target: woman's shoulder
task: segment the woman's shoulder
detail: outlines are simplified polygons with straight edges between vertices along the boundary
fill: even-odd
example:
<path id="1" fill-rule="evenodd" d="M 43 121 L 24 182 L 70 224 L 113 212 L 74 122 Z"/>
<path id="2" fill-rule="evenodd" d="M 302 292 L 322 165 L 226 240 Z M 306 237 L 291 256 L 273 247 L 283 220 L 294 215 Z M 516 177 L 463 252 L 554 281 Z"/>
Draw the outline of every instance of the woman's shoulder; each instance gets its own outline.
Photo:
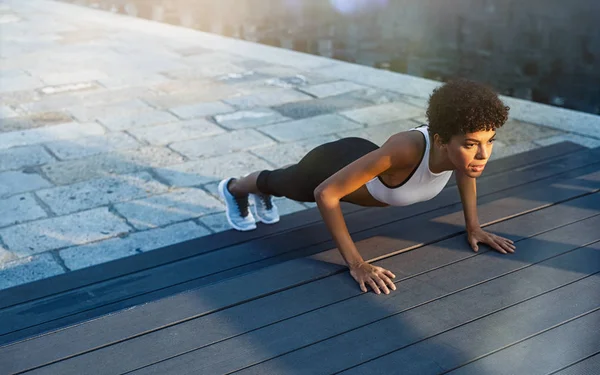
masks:
<path id="1" fill-rule="evenodd" d="M 408 161 L 412 164 L 419 164 L 425 151 L 426 145 L 425 135 L 419 131 L 415 131 L 415 129 L 405 131 L 399 132 L 389 137 L 389 139 L 381 146 L 392 156 L 392 164 L 397 164 L 404 165 Z"/>

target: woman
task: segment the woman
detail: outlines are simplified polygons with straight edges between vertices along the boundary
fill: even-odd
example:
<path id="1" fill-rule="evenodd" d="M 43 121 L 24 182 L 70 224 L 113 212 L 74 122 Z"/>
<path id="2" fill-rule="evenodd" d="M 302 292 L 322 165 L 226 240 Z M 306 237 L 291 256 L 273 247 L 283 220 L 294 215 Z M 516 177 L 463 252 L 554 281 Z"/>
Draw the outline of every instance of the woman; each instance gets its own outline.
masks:
<path id="1" fill-rule="evenodd" d="M 218 191 L 227 204 L 226 214 L 229 222 L 237 230 L 251 230 L 256 228 L 255 218 L 269 225 L 280 220 L 277 209 L 270 196 L 282 196 L 299 201 L 316 203 L 337 247 L 362 291 L 366 293 L 368 284 L 376 294 L 396 289 L 392 279 L 396 277 L 391 271 L 366 263 L 357 250 L 347 229 L 340 206 L 340 200 L 363 206 L 404 206 L 433 198 L 442 190 L 455 170 L 462 203 L 469 243 L 475 252 L 480 241 L 503 253 L 512 253 L 516 248 L 511 240 L 486 232 L 479 227 L 476 204 L 476 178 L 480 176 L 491 154 L 496 129 L 506 123 L 509 108 L 505 106 L 494 92 L 485 86 L 468 80 L 455 80 L 435 89 L 430 97 L 427 112 L 429 124 L 393 135 L 380 147 L 363 138 L 345 138 L 318 146 L 307 154 L 299 163 L 272 171 L 257 171 L 240 179 L 228 178 L 220 182 Z M 254 201 L 255 213 L 251 213 L 248 208 L 249 197 Z"/>

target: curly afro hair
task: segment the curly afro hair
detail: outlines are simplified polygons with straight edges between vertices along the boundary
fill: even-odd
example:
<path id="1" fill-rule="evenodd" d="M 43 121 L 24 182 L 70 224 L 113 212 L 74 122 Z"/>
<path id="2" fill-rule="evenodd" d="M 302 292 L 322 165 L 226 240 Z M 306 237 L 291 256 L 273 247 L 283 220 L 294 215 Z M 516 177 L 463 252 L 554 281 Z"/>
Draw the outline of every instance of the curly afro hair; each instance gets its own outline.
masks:
<path id="1" fill-rule="evenodd" d="M 473 132 L 494 130 L 500 127 L 507 121 L 509 108 L 503 103 L 492 89 L 485 85 L 465 79 L 459 79 L 450 81 L 435 89 L 429 99 L 429 105 L 426 113 L 429 123 L 429 131 L 431 135 L 438 133 L 443 143 L 448 143 L 453 135 L 462 134 Z"/>

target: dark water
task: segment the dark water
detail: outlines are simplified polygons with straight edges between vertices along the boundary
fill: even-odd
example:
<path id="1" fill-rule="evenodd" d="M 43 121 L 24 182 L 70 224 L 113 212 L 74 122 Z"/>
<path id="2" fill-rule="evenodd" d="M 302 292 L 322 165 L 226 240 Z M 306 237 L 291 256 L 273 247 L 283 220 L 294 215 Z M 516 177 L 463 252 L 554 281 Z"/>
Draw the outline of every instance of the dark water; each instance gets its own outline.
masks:
<path id="1" fill-rule="evenodd" d="M 64 0 L 70 2 L 243 39 L 427 78 L 445 81 L 457 75 L 488 83 L 502 94 L 592 113 L 600 114 L 600 29 L 597 25 L 600 19 L 600 0 L 287 0 Z"/>

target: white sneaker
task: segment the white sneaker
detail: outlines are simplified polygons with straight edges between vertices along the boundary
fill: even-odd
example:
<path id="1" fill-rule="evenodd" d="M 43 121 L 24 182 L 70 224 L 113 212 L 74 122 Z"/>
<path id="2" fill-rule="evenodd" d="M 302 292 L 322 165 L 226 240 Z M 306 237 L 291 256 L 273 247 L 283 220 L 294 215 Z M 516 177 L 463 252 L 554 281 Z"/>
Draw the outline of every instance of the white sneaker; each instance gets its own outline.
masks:
<path id="1" fill-rule="evenodd" d="M 235 229 L 241 231 L 247 231 L 256 229 L 256 223 L 253 214 L 249 211 L 248 196 L 241 198 L 236 197 L 232 195 L 227 186 L 232 178 L 228 178 L 221 181 L 218 186 L 218 191 L 221 197 L 226 202 L 226 218 L 230 225 Z"/>
<path id="2" fill-rule="evenodd" d="M 277 207 L 272 200 L 272 195 L 263 195 L 249 194 L 251 199 L 253 200 L 255 217 L 257 221 L 260 221 L 266 224 L 273 224 L 278 222 L 280 218 Z"/>

